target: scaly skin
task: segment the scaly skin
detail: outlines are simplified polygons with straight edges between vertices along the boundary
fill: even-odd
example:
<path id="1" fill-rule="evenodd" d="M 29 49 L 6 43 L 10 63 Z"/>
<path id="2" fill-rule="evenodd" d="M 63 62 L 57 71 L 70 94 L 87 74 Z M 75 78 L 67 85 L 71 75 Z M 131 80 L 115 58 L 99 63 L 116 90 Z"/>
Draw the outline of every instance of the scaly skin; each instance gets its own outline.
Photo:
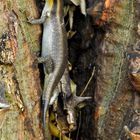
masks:
<path id="1" fill-rule="evenodd" d="M 47 79 L 45 75 L 45 80 L 43 94 L 42 98 L 43 106 L 43 125 L 45 129 L 46 121 L 46 112 L 48 111 L 49 105 L 50 100 L 53 95 L 53 93 L 59 82 L 62 76 L 67 65 L 67 42 L 65 29 L 64 25 L 63 12 L 63 0 L 46 0 L 45 6 L 42 12 L 41 18 L 40 19 L 32 20 L 32 19 L 28 21 L 32 24 L 36 24 L 43 23 L 43 28 L 42 47 L 42 52 L 41 56 L 45 58 L 47 57 L 51 60 L 53 64 L 50 69 L 49 71 L 47 63 L 48 62 L 44 63 L 44 70 L 45 74 L 47 71 L 49 75 L 48 74 Z"/>

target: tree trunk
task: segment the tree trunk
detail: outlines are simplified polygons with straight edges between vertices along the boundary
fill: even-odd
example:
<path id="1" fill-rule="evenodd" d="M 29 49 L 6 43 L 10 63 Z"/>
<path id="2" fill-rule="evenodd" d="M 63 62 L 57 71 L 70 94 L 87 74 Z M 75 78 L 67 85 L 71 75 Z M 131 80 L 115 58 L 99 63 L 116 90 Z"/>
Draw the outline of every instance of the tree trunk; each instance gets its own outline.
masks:
<path id="1" fill-rule="evenodd" d="M 69 60 L 72 65 L 72 69 L 70 72 L 70 76 L 77 86 L 77 95 L 81 95 L 82 92 L 87 85 L 86 89 L 83 96 L 92 96 L 93 100 L 83 109 L 80 111 L 78 121 L 78 127 L 76 131 L 71 134 L 73 140 L 110 140 L 127 139 L 124 133 L 128 132 L 130 137 L 132 133 L 128 130 L 125 132 L 124 126 L 135 127 L 133 124 L 133 119 L 135 119 L 135 115 L 133 111 L 135 108 L 140 109 L 139 100 L 139 96 L 130 82 L 128 53 L 132 51 L 139 38 L 137 31 L 137 27 L 140 16 L 139 10 L 140 4 L 139 0 L 87 0 L 87 11 L 89 15 L 85 16 L 80 13 L 79 7 L 76 7 L 74 14 L 74 19 L 73 30 L 77 32 L 72 38 L 68 40 L 69 46 Z M 38 16 L 36 5 L 33 0 L 15 0 L 14 2 L 10 0 L 2 0 L 0 3 L 0 37 L 0 88 L 1 86 L 0 92 L 5 91 L 5 100 L 10 104 L 9 108 L 0 109 L 0 126 L 1 132 L 0 136 L 2 140 L 17 140 L 42 140 L 43 138 L 41 119 L 40 104 L 41 90 L 40 79 L 42 79 L 42 73 L 39 75 L 38 65 L 36 59 L 39 55 L 40 51 L 40 40 L 41 31 L 40 26 L 27 24 L 27 17 L 32 17 L 37 18 Z M 100 8 L 100 12 L 94 11 L 99 7 L 98 3 L 102 4 Z"/>
<path id="2" fill-rule="evenodd" d="M 41 127 L 40 112 L 40 103 L 41 91 L 39 73 L 35 59 L 39 53 L 40 39 L 39 39 L 41 31 L 39 26 L 32 26 L 27 23 L 27 17 L 31 16 L 36 18 L 38 15 L 36 5 L 33 0 L 27 1 L 29 0 L 17 0 L 13 1 L 9 0 L 2 0 L 0 3 L 0 34 L 0 82 L 4 83 L 6 92 L 5 93 L 6 98 L 4 99 L 10 104 L 10 108 L 1 110 L 0 123 L 1 128 L 0 139 L 3 140 L 36 140 L 42 140 L 43 136 Z"/>
<path id="3" fill-rule="evenodd" d="M 84 109 L 82 112 L 82 119 L 80 119 L 80 128 L 78 132 L 78 139 L 85 140 L 94 139 L 105 140 L 112 139 L 110 140 L 126 139 L 124 129 L 125 125 L 133 127 L 132 126 L 134 103 L 134 96 L 135 90 L 130 83 L 129 71 L 128 58 L 127 54 L 131 51 L 133 47 L 136 43 L 138 39 L 137 29 L 139 14 L 138 10 L 139 8 L 139 1 L 130 0 L 116 1 L 106 0 L 105 4 L 103 0 L 96 1 L 92 1 L 88 0 L 88 10 L 90 17 L 79 16 L 78 12 L 76 10 L 74 18 L 75 23 L 74 26 L 77 33 L 70 41 L 70 59 L 72 63 L 73 67 L 73 71 L 71 75 L 78 86 L 77 91 L 79 93 L 83 90 L 87 82 L 91 78 L 92 69 L 95 65 L 96 71 L 92 79 L 85 94 L 86 96 L 89 95 L 94 97 L 95 104 L 92 104 Z M 101 2 L 103 3 L 103 7 L 99 13 L 95 11 L 98 7 L 96 6 Z"/>

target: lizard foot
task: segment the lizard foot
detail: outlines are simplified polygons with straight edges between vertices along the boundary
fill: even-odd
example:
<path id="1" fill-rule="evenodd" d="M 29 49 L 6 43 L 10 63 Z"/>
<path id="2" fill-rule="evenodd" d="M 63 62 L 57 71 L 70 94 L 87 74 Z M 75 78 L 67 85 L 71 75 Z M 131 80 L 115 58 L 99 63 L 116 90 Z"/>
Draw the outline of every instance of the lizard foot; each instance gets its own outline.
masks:
<path id="1" fill-rule="evenodd" d="M 38 57 L 37 59 L 38 63 L 42 63 L 45 64 L 45 69 L 47 70 L 44 70 L 48 72 L 46 73 L 51 73 L 52 72 L 54 68 L 54 64 L 52 58 L 49 56 L 45 56 L 47 57 Z"/>

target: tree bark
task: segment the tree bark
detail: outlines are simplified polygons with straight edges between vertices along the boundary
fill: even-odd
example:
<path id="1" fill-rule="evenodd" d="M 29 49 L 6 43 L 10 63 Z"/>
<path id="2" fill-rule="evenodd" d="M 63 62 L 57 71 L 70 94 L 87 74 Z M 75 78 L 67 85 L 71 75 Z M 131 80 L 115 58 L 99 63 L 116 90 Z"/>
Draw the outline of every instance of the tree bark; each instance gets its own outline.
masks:
<path id="1" fill-rule="evenodd" d="M 135 102 L 139 97 L 130 83 L 128 59 L 127 55 L 139 39 L 137 32 L 138 21 L 140 16 L 139 9 L 140 4 L 139 0 L 99 0 L 95 1 L 87 0 L 87 8 L 92 8 L 89 10 L 91 15 L 85 16 L 80 13 L 80 10 L 77 6 L 74 15 L 74 19 L 73 30 L 77 32 L 72 38 L 68 40 L 69 46 L 69 60 L 72 65 L 72 69 L 70 72 L 70 76 L 77 86 L 77 95 L 81 94 L 90 79 L 88 86 L 83 96 L 92 96 L 93 100 L 79 113 L 78 126 L 77 131 L 72 133 L 72 138 L 78 140 L 110 140 L 126 139 L 124 128 L 125 125 L 130 126 L 134 117 L 133 112 Z M 36 5 L 33 0 L 15 0 L 14 2 L 11 0 L 2 0 L 0 3 L 0 51 L 0 80 L 5 86 L 5 100 L 10 104 L 10 108 L 4 109 L 0 109 L 0 127 L 1 131 L 0 136 L 2 140 L 12 139 L 25 140 L 42 140 L 43 138 L 41 119 L 40 105 L 41 89 L 40 80 L 42 76 L 42 72 L 39 76 L 39 70 L 37 66 L 36 57 L 39 56 L 40 50 L 40 40 L 41 31 L 40 26 L 27 24 L 27 17 L 31 17 L 38 18 L 38 14 Z M 99 2 L 103 3 L 100 14 L 94 11 L 95 7 Z M 95 67 L 94 76 L 92 75 Z"/>
<path id="2" fill-rule="evenodd" d="M 6 96 L 5 100 L 10 104 L 10 108 L 1 110 L 0 123 L 1 128 L 0 139 L 5 140 L 9 139 L 10 140 L 41 140 L 43 139 L 42 128 L 41 130 L 40 109 L 40 101 L 41 91 L 39 73 L 35 59 L 39 53 L 40 47 L 40 41 L 39 37 L 40 37 L 41 30 L 39 26 L 32 26 L 27 23 L 27 17 L 31 16 L 34 17 L 38 17 L 37 8 L 34 0 L 17 0 L 13 1 L 9 0 L 2 0 L 0 3 L 0 17 L 1 15 L 0 22 L 0 62 L 0 79 L 5 85 L 5 91 L 6 89 L 5 96 Z"/>
<path id="3" fill-rule="evenodd" d="M 96 136 L 100 139 L 104 139 L 105 140 L 109 138 L 113 140 L 118 139 L 119 139 L 124 125 L 128 120 L 131 107 L 132 103 L 132 95 L 130 91 L 130 87 L 128 79 L 128 69 L 126 54 L 125 54 L 128 49 L 128 45 L 129 46 L 134 43 L 133 28 L 134 30 L 134 14 L 132 13 L 134 9 L 134 2 L 132 1 L 123 1 L 121 2 L 117 2 L 113 6 L 115 12 L 113 13 L 114 17 L 114 22 L 119 25 L 117 26 L 111 27 L 110 32 L 107 31 L 101 45 L 99 47 L 100 52 L 98 57 L 97 62 L 100 66 L 100 70 L 98 71 L 97 84 L 96 90 L 95 93 L 95 99 L 98 104 L 96 108 L 95 115 L 95 120 L 96 124 L 95 125 L 97 132 Z M 121 8 L 118 7 L 120 4 Z M 127 14 L 130 13 L 132 14 Z M 125 117 L 127 116 L 128 118 Z"/>
<path id="4" fill-rule="evenodd" d="M 139 5 L 139 1 L 130 0 L 116 1 L 107 0 L 105 1 L 102 0 L 98 1 L 88 1 L 88 6 L 92 19 L 92 23 L 88 16 L 86 18 L 80 17 L 78 13 L 75 12 L 75 22 L 74 26 L 77 33 L 70 42 L 70 59 L 73 66 L 73 70 L 71 75 L 78 86 L 77 91 L 79 94 L 84 88 L 91 75 L 92 67 L 95 66 L 96 70 L 95 74 L 88 87 L 85 94 L 86 96 L 89 95 L 94 97 L 95 104 L 92 104 L 92 106 L 86 107 L 82 112 L 82 119 L 80 120 L 80 124 L 79 135 L 78 139 L 86 140 L 93 139 L 105 140 L 112 139 L 110 140 L 126 139 L 124 129 L 124 125 L 130 126 L 129 125 L 132 121 L 134 98 L 133 99 L 135 90 L 130 83 L 129 72 L 128 59 L 127 55 L 134 45 L 138 39 L 137 30 L 138 21 L 139 15 L 138 9 Z M 99 2 L 102 2 L 104 6 L 99 13 L 95 11 Z M 87 41 L 87 36 L 91 37 Z"/>

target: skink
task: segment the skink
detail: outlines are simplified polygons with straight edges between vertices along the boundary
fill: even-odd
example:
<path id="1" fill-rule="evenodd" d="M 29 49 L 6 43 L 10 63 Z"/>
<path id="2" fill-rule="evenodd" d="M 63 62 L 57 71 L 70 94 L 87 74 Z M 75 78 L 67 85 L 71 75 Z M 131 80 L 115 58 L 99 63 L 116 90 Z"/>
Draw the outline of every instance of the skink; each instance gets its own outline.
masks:
<path id="1" fill-rule="evenodd" d="M 48 111 L 49 105 L 50 100 L 53 95 L 55 89 L 56 89 L 59 82 L 62 76 L 67 65 L 67 42 L 66 33 L 64 25 L 63 8 L 63 0 L 46 0 L 46 2 L 40 19 L 31 19 L 28 21 L 32 24 L 43 24 L 43 28 L 42 47 L 42 52 L 41 57 L 45 58 L 45 63 L 43 64 L 44 68 L 44 72 L 49 74 L 48 75 L 47 77 L 45 73 L 45 79 L 44 86 L 44 88 L 42 97 L 43 107 L 43 125 L 45 129 L 46 121 L 46 112 Z M 48 62 L 52 62 L 50 66 Z"/>

